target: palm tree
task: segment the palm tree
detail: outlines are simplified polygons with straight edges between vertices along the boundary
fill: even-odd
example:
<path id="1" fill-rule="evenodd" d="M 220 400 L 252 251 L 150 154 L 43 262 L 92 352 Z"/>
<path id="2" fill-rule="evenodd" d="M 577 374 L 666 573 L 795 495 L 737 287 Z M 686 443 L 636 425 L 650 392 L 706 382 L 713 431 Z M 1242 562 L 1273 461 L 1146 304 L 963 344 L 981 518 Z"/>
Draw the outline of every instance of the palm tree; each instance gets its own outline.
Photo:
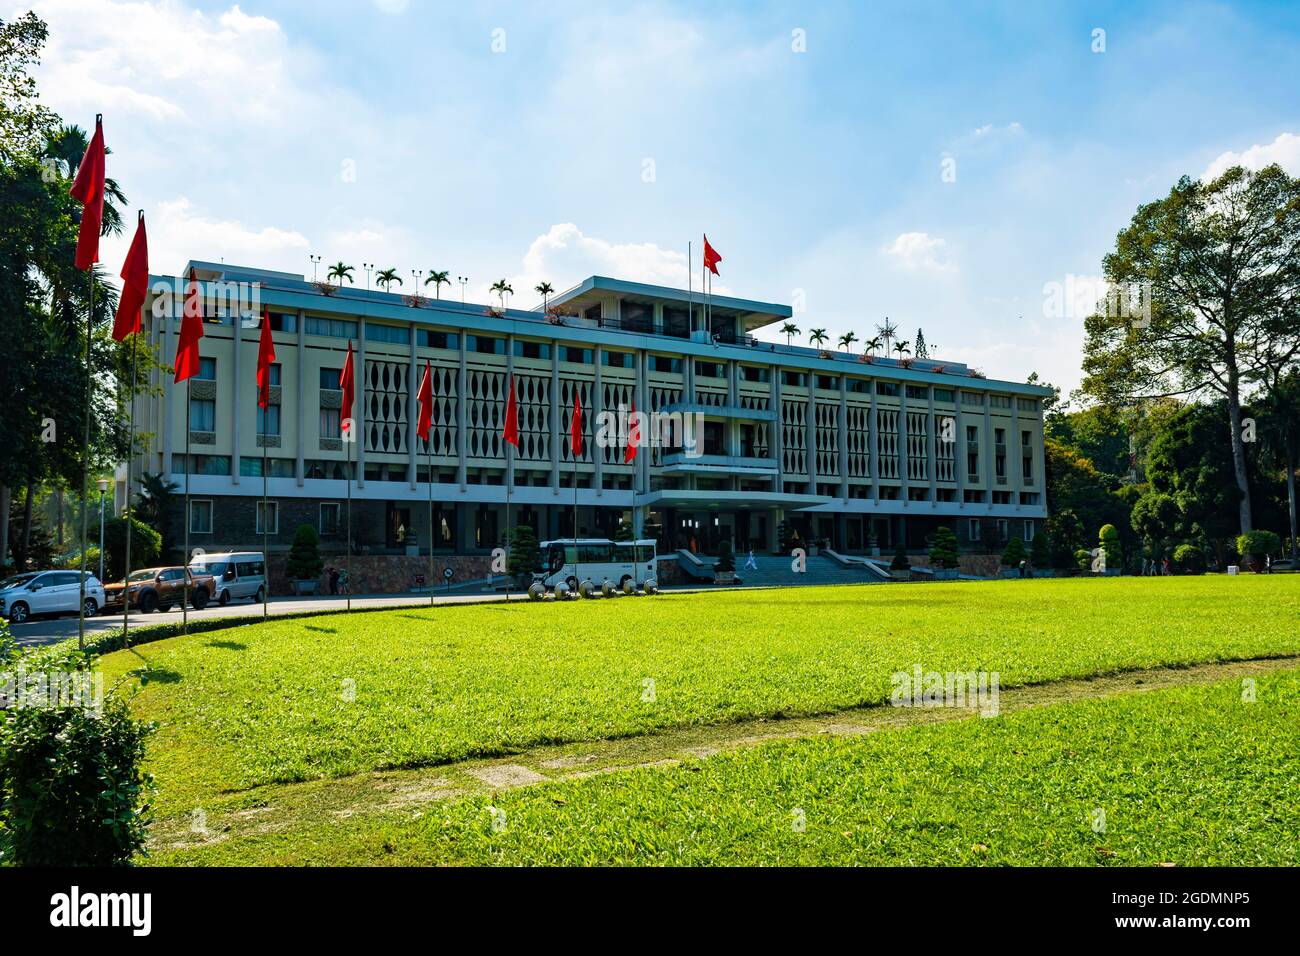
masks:
<path id="1" fill-rule="evenodd" d="M 878 352 L 882 345 L 882 340 L 880 336 L 875 336 L 864 342 L 864 351 L 869 353 L 874 357 Z"/>
<path id="2" fill-rule="evenodd" d="M 377 284 L 384 286 L 386 292 L 390 290 L 391 286 L 394 282 L 399 285 L 403 285 L 403 280 L 398 276 L 395 268 L 390 268 L 384 270 L 378 271 L 375 276 L 375 280 Z"/>
<path id="3" fill-rule="evenodd" d="M 828 337 L 824 329 L 816 328 L 809 332 L 809 341 L 820 347 L 826 342 Z"/>
<path id="4" fill-rule="evenodd" d="M 53 161 L 61 174 L 69 178 L 75 175 L 81 160 L 91 140 L 82 128 L 75 125 L 59 127 L 47 138 L 40 159 Z M 119 207 L 126 207 L 127 201 L 114 178 L 106 177 L 101 229 L 101 235 L 121 235 L 123 231 L 123 222 Z M 105 156 L 112 154 L 111 148 L 105 147 Z"/>
<path id="5" fill-rule="evenodd" d="M 550 295 L 554 293 L 554 287 L 547 281 L 541 281 L 533 290 L 543 297 L 543 312 L 545 313 L 548 308 L 548 299 Z"/>
<path id="6" fill-rule="evenodd" d="M 792 336 L 796 334 L 800 334 L 800 330 L 797 326 L 790 322 L 786 322 L 782 327 L 780 332 L 787 335 L 787 346 L 791 345 Z"/>
<path id="7" fill-rule="evenodd" d="M 513 294 L 513 289 L 504 278 L 492 284 L 490 291 L 498 295 L 503 310 L 506 306 L 506 296 Z"/>
<path id="8" fill-rule="evenodd" d="M 450 284 L 449 275 L 449 271 L 440 271 L 430 270 L 428 277 L 425 278 L 424 285 L 434 284 L 435 288 L 435 298 L 440 298 L 440 288 L 442 284 Z"/>
<path id="9" fill-rule="evenodd" d="M 346 264 L 340 260 L 328 268 L 327 273 L 327 279 L 337 279 L 341 289 L 342 280 L 346 278 L 350 284 L 353 284 L 353 277 L 354 267 Z"/>
<path id="10" fill-rule="evenodd" d="M 893 351 L 898 353 L 899 361 L 902 362 L 906 354 L 910 352 L 910 342 L 903 340 L 896 343 L 893 347 Z"/>
<path id="11" fill-rule="evenodd" d="M 838 342 L 839 346 L 844 349 L 847 353 L 851 345 L 858 340 L 856 334 L 850 330 L 839 337 Z"/>
<path id="12" fill-rule="evenodd" d="M 884 350 L 888 353 L 891 349 L 891 344 L 897 331 L 897 327 L 892 324 L 887 316 L 883 325 L 877 327 L 876 331 L 882 336 Z"/>

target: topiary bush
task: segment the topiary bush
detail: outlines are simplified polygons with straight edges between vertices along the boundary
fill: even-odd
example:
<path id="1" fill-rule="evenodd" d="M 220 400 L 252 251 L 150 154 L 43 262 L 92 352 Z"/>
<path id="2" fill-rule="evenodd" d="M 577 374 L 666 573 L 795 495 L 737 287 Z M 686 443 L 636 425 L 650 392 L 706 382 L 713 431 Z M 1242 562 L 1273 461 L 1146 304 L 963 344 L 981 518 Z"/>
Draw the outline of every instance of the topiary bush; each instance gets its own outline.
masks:
<path id="1" fill-rule="evenodd" d="M 1264 530 L 1252 530 L 1239 535 L 1236 540 L 1236 550 L 1257 572 L 1263 569 L 1267 555 L 1278 552 L 1281 547 L 1281 539 L 1275 532 Z"/>
<path id="2" fill-rule="evenodd" d="M 1112 524 L 1107 523 L 1100 528 L 1099 535 L 1099 547 L 1105 552 L 1105 568 L 1117 571 L 1122 568 L 1123 561 L 1121 539 L 1118 529 Z"/>
<path id="3" fill-rule="evenodd" d="M 511 531 L 509 552 L 507 564 L 507 572 L 521 583 L 530 582 L 534 572 L 541 569 L 542 558 L 538 539 L 533 529 L 527 525 L 518 525 Z"/>
<path id="4" fill-rule="evenodd" d="M 1206 563 L 1204 553 L 1200 547 L 1190 544 L 1182 544 L 1175 548 L 1173 554 L 1173 560 L 1180 570 L 1194 574 L 1204 573 Z"/>
<path id="5" fill-rule="evenodd" d="M 959 567 L 959 550 L 956 536 L 952 530 L 945 526 L 939 526 L 934 533 L 929 554 L 932 567 L 943 569 L 950 569 Z"/>
<path id="6" fill-rule="evenodd" d="M 905 550 L 900 544 L 896 550 L 890 565 L 890 571 L 910 571 L 910 564 Z"/>
<path id="7" fill-rule="evenodd" d="M 1030 550 L 1030 561 L 1037 568 L 1046 569 L 1052 567 L 1052 542 L 1047 530 L 1039 529 L 1032 540 Z"/>
<path id="8" fill-rule="evenodd" d="M 1028 554 L 1021 538 L 1017 537 L 1012 537 L 1009 542 L 1001 557 L 1002 564 L 1009 567 L 1018 567 L 1021 561 L 1027 560 Z"/>
<path id="9" fill-rule="evenodd" d="M 720 542 L 718 549 L 718 554 L 714 568 L 716 572 L 735 572 L 735 564 L 732 544 L 730 540 L 725 539 Z"/>
<path id="10" fill-rule="evenodd" d="M 133 515 L 131 519 L 131 563 L 134 569 L 146 568 L 156 565 L 162 552 L 162 537 L 160 533 Z M 105 572 L 108 581 L 119 581 L 125 579 L 126 516 L 109 519 L 105 524 Z"/>
<path id="11" fill-rule="evenodd" d="M 26 673 L 26 695 L 14 684 L 13 698 L 0 713 L 0 865 L 41 866 L 120 866 L 144 851 L 151 810 L 148 800 L 153 779 L 142 770 L 146 740 L 155 726 L 133 718 L 125 702 L 113 696 L 97 701 L 103 683 L 92 680 L 91 657 L 74 650 L 53 649 L 16 657 L 6 634 L 0 634 L 0 668 Z M 78 691 L 57 699 L 38 690 L 56 686 L 56 681 Z"/>
<path id="12" fill-rule="evenodd" d="M 1074 552 L 1075 563 L 1079 570 L 1086 572 L 1091 571 L 1092 562 L 1093 558 L 1091 552 L 1086 549 L 1079 549 Z"/>
<path id="13" fill-rule="evenodd" d="M 316 530 L 312 525 L 304 523 L 297 527 L 286 563 L 286 575 L 290 580 L 301 581 L 318 580 L 323 571 L 323 563 L 319 553 L 319 537 Z"/>

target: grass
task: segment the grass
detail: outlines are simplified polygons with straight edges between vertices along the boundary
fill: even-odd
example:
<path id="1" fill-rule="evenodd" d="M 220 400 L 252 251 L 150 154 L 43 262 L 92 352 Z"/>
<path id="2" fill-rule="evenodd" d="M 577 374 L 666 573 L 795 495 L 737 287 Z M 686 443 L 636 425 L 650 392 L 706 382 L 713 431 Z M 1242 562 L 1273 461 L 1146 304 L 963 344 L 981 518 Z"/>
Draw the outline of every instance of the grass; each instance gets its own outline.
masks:
<path id="1" fill-rule="evenodd" d="M 339 820 L 328 813 L 301 813 L 291 828 L 157 854 L 161 864 L 784 865 L 1300 865 L 1300 811 L 1294 799 L 1300 776 L 1300 670 L 1259 677 L 1255 702 L 1244 701 L 1242 680 L 1056 705 L 995 718 L 916 726 L 845 739 L 807 738 L 728 752 L 668 768 L 645 768 L 422 807 L 420 811 Z"/>
<path id="2" fill-rule="evenodd" d="M 821 713 L 888 700 L 891 673 L 920 664 L 929 671 L 998 670 L 1003 687 L 1156 666 L 1289 654 L 1300 651 L 1294 620 L 1300 581 L 1286 576 L 1114 579 L 847 587 L 664 596 L 603 602 L 400 610 L 261 624 L 158 642 L 102 658 L 107 678 L 144 675 L 135 710 L 161 723 L 150 757 L 163 812 L 192 807 L 209 795 L 274 783 L 332 777 L 377 769 L 425 766 L 559 742 L 604 739 L 755 717 Z"/>

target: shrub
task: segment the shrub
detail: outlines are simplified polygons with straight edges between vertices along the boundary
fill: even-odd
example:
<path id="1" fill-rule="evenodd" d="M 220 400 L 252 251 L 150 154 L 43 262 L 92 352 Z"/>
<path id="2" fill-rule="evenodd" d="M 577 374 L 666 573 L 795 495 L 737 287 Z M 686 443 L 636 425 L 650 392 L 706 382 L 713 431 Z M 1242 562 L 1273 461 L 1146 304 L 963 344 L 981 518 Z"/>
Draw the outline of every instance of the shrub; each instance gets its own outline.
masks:
<path id="1" fill-rule="evenodd" d="M 910 571 L 910 564 L 904 548 L 900 544 L 896 550 L 890 565 L 890 571 Z"/>
<path id="2" fill-rule="evenodd" d="M 538 539 L 533 529 L 527 525 L 518 525 L 511 531 L 507 571 L 510 575 L 521 581 L 526 578 L 530 579 L 533 572 L 541 569 L 542 559 Z"/>
<path id="3" fill-rule="evenodd" d="M 1205 568 L 1205 560 L 1204 553 L 1200 547 L 1190 544 L 1182 544 L 1175 548 L 1173 554 L 1173 560 L 1179 568 L 1190 573 L 1202 573 Z"/>
<path id="4" fill-rule="evenodd" d="M 1052 566 L 1052 542 L 1049 534 L 1043 529 L 1039 529 L 1031 542 L 1030 555 L 1031 563 L 1036 567 L 1045 569 Z"/>
<path id="5" fill-rule="evenodd" d="M 144 851 L 146 833 L 152 813 L 146 800 L 153 781 L 142 769 L 146 739 L 155 727 L 132 717 L 125 702 L 109 696 L 98 713 L 86 706 L 18 706 L 6 708 L 0 717 L 0 863 L 33 866 L 110 866 L 127 864 L 136 853 Z M 88 668 L 72 672 L 89 675 Z M 33 657 L 26 669 L 32 674 Z"/>
<path id="6" fill-rule="evenodd" d="M 1273 554 L 1282 549 L 1282 538 L 1269 531 L 1249 531 L 1236 537 L 1236 549 L 1240 555 L 1256 567 L 1263 567 L 1265 555 Z"/>
<path id="7" fill-rule="evenodd" d="M 1099 534 L 1099 546 L 1105 554 L 1105 568 L 1117 571 L 1122 568 L 1123 560 L 1120 534 L 1117 528 L 1112 524 L 1107 523 L 1101 527 Z"/>
<path id="8" fill-rule="evenodd" d="M 1086 549 L 1079 549 L 1074 552 L 1075 562 L 1079 570 L 1086 572 L 1091 571 L 1093 557 L 1090 551 Z"/>
<path id="9" fill-rule="evenodd" d="M 717 560 L 715 564 L 715 572 L 735 572 L 735 564 L 732 544 L 730 540 L 724 539 L 719 544 Z"/>
<path id="10" fill-rule="evenodd" d="M 1021 561 L 1027 560 L 1028 555 L 1021 537 L 1012 537 L 1009 542 L 1001 557 L 1002 564 L 1009 567 L 1017 567 Z"/>
<path id="11" fill-rule="evenodd" d="M 57 569 L 80 571 L 81 561 L 81 551 L 73 551 L 59 558 L 56 564 Z M 86 550 L 85 566 L 87 571 L 97 575 L 100 551 L 97 545 L 92 544 Z"/>
<path id="12" fill-rule="evenodd" d="M 156 564 L 162 551 L 162 537 L 160 533 L 133 515 L 131 519 L 131 562 L 134 568 L 146 568 Z M 105 523 L 105 560 L 106 576 L 109 581 L 119 581 L 125 579 L 126 518 L 122 516 L 111 519 Z"/>
<path id="13" fill-rule="evenodd" d="M 945 526 L 940 526 L 935 530 L 929 556 L 932 567 L 947 569 L 959 567 L 959 552 L 957 538 L 953 531 Z"/>
<path id="14" fill-rule="evenodd" d="M 299 524 L 295 532 L 293 542 L 286 563 L 286 575 L 291 580 L 305 581 L 318 579 L 323 571 L 323 564 L 319 552 L 319 539 L 316 529 L 309 524 Z"/>

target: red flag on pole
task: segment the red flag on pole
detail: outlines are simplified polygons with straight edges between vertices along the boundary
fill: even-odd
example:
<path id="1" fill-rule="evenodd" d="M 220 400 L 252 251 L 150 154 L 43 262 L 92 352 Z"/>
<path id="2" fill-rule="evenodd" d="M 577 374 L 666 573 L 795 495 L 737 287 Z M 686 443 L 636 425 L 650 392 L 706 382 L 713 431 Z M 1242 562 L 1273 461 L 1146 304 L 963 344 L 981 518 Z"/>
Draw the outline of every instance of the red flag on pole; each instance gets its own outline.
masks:
<path id="1" fill-rule="evenodd" d="M 705 233 L 704 238 L 704 267 L 710 271 L 715 275 L 720 275 L 716 265 L 722 261 L 722 257 L 710 244 Z"/>
<path id="2" fill-rule="evenodd" d="M 509 378 L 507 403 L 503 431 L 503 440 L 515 447 L 516 452 L 519 448 L 517 401 L 513 373 Z"/>
<path id="3" fill-rule="evenodd" d="M 142 210 L 138 214 L 137 229 L 120 274 L 123 281 L 112 334 L 113 340 L 122 341 L 129 335 L 140 333 L 140 315 L 147 294 L 148 280 L 148 249 L 144 214 Z"/>
<path id="4" fill-rule="evenodd" d="M 628 434 L 624 463 L 631 463 L 637 455 L 641 437 L 639 420 L 636 411 L 635 402 L 633 402 L 629 413 Z"/>
<path id="5" fill-rule="evenodd" d="M 197 375 L 200 369 L 199 341 L 204 335 L 202 312 L 203 308 L 199 286 L 192 273 L 182 312 L 182 322 L 174 364 L 175 368 L 174 382 L 179 383 Z"/>
<path id="6" fill-rule="evenodd" d="M 417 401 L 419 408 L 418 416 L 417 433 L 421 440 L 428 442 L 432 420 L 433 400 L 433 394 L 431 376 L 431 362 L 426 359 L 426 366 L 417 395 Z"/>
<path id="7" fill-rule="evenodd" d="M 270 325 L 269 310 L 264 310 L 260 337 L 257 369 L 258 403 L 259 408 L 266 409 L 270 403 L 270 366 L 277 360 Z"/>
<path id="8" fill-rule="evenodd" d="M 345 440 L 349 440 L 353 437 L 351 433 L 354 413 L 354 363 L 352 343 L 349 339 L 348 349 L 344 365 L 340 374 L 340 387 L 342 391 L 341 422 L 342 434 Z"/>
<path id="9" fill-rule="evenodd" d="M 582 453 L 582 410 L 579 391 L 575 384 L 574 397 L 574 405 L 571 423 L 571 451 L 576 460 Z"/>
<path id="10" fill-rule="evenodd" d="M 98 260 L 99 240 L 101 231 L 105 181 L 105 151 L 102 127 L 102 116 L 97 115 L 95 133 L 83 156 L 70 192 L 71 196 L 83 204 L 83 208 L 75 257 L 75 268 L 88 271 Z"/>

